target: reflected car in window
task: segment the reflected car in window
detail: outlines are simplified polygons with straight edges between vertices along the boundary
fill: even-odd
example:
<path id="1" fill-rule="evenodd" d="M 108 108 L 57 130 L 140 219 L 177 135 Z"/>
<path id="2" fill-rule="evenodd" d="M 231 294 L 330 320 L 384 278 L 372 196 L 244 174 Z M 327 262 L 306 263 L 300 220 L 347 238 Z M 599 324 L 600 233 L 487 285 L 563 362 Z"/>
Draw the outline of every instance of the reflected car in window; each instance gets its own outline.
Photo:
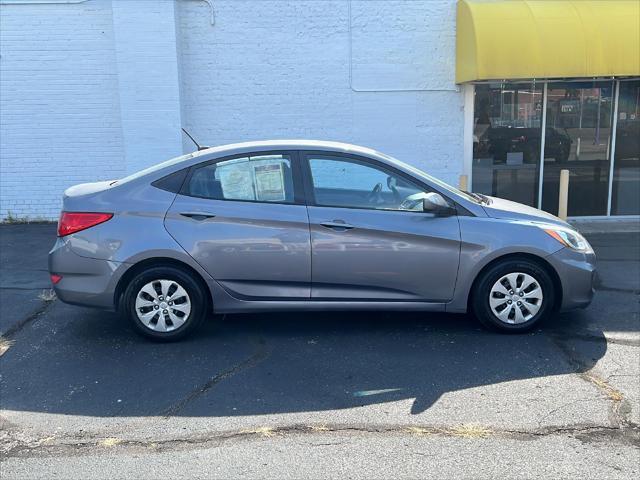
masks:
<path id="1" fill-rule="evenodd" d="M 507 163 L 509 155 L 519 155 L 517 163 L 527 163 L 534 164 L 540 161 L 541 128 L 507 127 L 491 127 L 486 129 L 481 137 L 474 140 L 474 157 L 488 156 L 494 159 L 494 163 Z M 545 145 L 545 156 L 551 158 L 558 162 L 565 162 L 569 157 L 572 142 L 570 136 L 563 130 L 549 127 L 546 132 Z"/>

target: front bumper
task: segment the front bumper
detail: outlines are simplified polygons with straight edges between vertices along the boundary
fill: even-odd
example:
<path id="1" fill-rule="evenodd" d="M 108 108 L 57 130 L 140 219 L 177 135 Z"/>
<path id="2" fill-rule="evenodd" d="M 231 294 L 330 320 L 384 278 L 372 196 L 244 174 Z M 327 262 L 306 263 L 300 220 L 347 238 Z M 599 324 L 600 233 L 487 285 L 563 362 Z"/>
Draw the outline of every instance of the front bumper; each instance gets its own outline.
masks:
<path id="1" fill-rule="evenodd" d="M 563 248 L 547 258 L 558 274 L 562 287 L 562 301 L 560 307 L 560 311 L 565 311 L 580 308 L 586 308 L 592 301 L 595 291 L 596 269 L 596 258 L 594 253 L 583 253 L 572 250 L 568 248 Z"/>
<path id="2" fill-rule="evenodd" d="M 57 296 L 61 301 L 72 304 L 112 310 L 115 306 L 115 291 L 118 281 L 129 266 L 128 264 L 80 256 L 73 252 L 64 238 L 58 238 L 48 257 L 49 273 L 61 275 L 62 279 L 53 287 Z"/>

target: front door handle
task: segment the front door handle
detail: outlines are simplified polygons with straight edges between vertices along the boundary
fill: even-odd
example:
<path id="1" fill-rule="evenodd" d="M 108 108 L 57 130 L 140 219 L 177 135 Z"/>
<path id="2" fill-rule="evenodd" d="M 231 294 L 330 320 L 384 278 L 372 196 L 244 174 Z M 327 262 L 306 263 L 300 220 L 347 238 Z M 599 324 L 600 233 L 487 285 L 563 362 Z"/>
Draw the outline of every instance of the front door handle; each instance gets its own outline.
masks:
<path id="1" fill-rule="evenodd" d="M 191 218 L 200 221 L 212 218 L 216 217 L 215 216 L 214 214 L 210 214 L 205 212 L 181 212 L 180 215 L 184 217 Z"/>
<path id="2" fill-rule="evenodd" d="M 355 228 L 353 225 L 348 224 L 343 221 L 337 220 L 332 221 L 322 222 L 319 224 L 325 227 L 337 230 L 347 230 Z"/>

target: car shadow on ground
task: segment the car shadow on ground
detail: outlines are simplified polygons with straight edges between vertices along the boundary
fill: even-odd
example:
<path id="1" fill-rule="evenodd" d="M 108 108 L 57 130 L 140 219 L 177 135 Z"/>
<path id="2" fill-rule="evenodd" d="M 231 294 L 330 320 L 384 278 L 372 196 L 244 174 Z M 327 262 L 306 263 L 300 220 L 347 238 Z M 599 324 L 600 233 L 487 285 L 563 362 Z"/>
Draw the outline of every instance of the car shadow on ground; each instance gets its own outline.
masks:
<path id="1" fill-rule="evenodd" d="M 152 343 L 140 337 L 116 314 L 75 308 L 57 302 L 16 337 L 15 343 L 2 358 L 2 409 L 90 416 L 234 416 L 336 410 L 413 398 L 411 413 L 419 414 L 434 404 L 444 393 L 515 380 L 567 374 L 588 370 L 606 353 L 607 343 L 602 332 L 592 328 L 580 338 L 571 335 L 588 321 L 583 312 L 555 316 L 531 334 L 507 335 L 487 332 L 467 315 L 368 312 L 260 314 L 217 316 L 192 337 L 178 343 Z"/>

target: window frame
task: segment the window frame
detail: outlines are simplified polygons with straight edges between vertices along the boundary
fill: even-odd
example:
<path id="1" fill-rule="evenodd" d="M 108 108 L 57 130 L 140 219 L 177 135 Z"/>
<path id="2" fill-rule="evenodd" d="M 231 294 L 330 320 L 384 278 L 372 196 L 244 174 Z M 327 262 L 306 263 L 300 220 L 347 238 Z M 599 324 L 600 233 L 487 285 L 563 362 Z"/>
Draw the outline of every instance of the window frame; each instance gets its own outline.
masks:
<path id="1" fill-rule="evenodd" d="M 256 204 L 281 205 L 305 205 L 305 199 L 302 174 L 300 164 L 299 152 L 295 150 L 262 150 L 230 155 L 209 160 L 191 166 L 185 178 L 178 194 L 187 197 L 214 201 L 237 202 Z M 289 159 L 291 163 L 291 171 L 293 183 L 293 202 L 281 201 L 270 201 L 258 200 L 214 198 L 191 194 L 188 189 L 191 179 L 195 171 L 210 165 L 236 159 L 264 156 L 269 155 L 280 155 Z"/>
<path id="2" fill-rule="evenodd" d="M 380 169 L 393 175 L 403 179 L 423 189 L 427 192 L 434 192 L 443 196 L 454 208 L 457 216 L 470 214 L 449 196 L 433 186 L 398 169 L 385 163 L 372 158 L 359 155 L 340 152 L 317 150 L 300 150 L 300 161 L 303 178 L 303 183 L 306 201 L 307 206 L 313 206 L 327 208 L 340 208 L 358 210 L 365 210 L 383 212 L 396 212 L 412 214 L 432 215 L 427 212 L 416 210 L 385 209 L 353 206 L 343 206 L 319 204 L 315 198 L 315 189 L 310 164 L 311 157 L 316 156 L 329 159 L 344 159 L 349 162 Z"/>

